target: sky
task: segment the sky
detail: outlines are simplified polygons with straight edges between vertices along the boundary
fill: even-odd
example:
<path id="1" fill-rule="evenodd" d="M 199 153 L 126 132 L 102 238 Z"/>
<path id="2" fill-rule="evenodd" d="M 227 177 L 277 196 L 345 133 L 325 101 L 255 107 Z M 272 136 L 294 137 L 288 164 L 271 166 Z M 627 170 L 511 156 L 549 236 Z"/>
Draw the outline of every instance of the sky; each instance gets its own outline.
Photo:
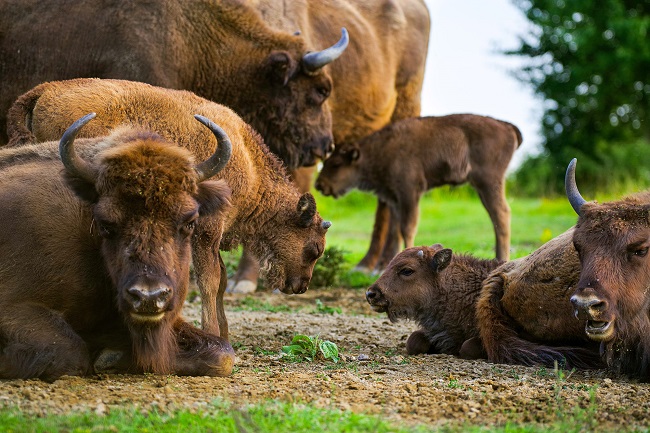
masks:
<path id="1" fill-rule="evenodd" d="M 518 36 L 527 34 L 529 24 L 524 15 L 508 0 L 425 0 L 431 15 L 431 31 L 422 98 L 422 115 L 442 115 L 456 113 L 470 113 L 490 116 L 511 122 L 522 131 L 523 143 L 514 156 L 510 166 L 510 171 L 519 164 L 525 154 L 538 152 L 542 140 L 539 134 L 542 110 L 541 100 L 535 96 L 530 87 L 517 81 L 510 72 L 523 64 L 523 60 L 500 54 L 498 50 L 517 48 Z"/>

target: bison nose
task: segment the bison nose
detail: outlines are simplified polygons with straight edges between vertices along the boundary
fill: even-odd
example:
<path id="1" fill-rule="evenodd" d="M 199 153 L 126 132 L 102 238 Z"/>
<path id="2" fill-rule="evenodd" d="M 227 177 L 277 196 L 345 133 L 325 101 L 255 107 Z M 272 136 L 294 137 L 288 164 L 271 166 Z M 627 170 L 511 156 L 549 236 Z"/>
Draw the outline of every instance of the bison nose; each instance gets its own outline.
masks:
<path id="1" fill-rule="evenodd" d="M 170 288 L 163 285 L 151 287 L 143 285 L 134 285 L 127 290 L 129 296 L 129 300 L 134 310 L 139 313 L 157 313 L 163 310 L 166 306 L 169 300 L 171 292 Z"/>
<path id="2" fill-rule="evenodd" d="M 371 304 L 376 301 L 380 299 L 382 295 L 380 289 L 374 286 L 371 286 L 366 292 L 366 298 L 367 302 Z"/>
<path id="3" fill-rule="evenodd" d="M 576 317 L 582 320 L 597 319 L 601 313 L 607 310 L 608 306 L 607 301 L 601 299 L 596 295 L 594 290 L 590 288 L 587 288 L 573 295 L 570 300 L 574 308 Z"/>
<path id="4" fill-rule="evenodd" d="M 315 183 L 315 188 L 324 195 L 327 196 L 331 195 L 331 191 L 328 187 L 326 183 L 324 182 L 319 178 L 318 177 Z"/>

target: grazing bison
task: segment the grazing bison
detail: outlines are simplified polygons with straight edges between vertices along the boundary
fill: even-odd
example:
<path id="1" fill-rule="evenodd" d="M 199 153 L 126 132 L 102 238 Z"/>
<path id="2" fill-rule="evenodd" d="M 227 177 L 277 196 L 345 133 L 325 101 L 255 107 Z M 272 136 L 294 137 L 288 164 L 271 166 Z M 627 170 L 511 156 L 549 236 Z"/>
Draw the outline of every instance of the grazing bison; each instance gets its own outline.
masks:
<path id="1" fill-rule="evenodd" d="M 156 2 L 117 0 L 79 4 L 34 0 L 3 0 L 0 4 L 0 77 L 0 143 L 6 142 L 5 115 L 13 100 L 41 82 L 86 77 L 113 78 L 137 81 L 168 88 L 188 90 L 210 100 L 229 106 L 260 133 L 273 151 L 278 154 L 289 168 L 312 164 L 332 151 L 331 112 L 324 103 L 332 89 L 332 80 L 323 67 L 342 54 L 348 43 L 347 31 L 337 35 L 341 25 L 335 22 L 321 25 L 323 38 L 312 43 L 301 36 L 272 29 L 262 19 L 259 12 L 244 2 L 236 0 L 162 1 Z M 339 43 L 322 51 L 316 50 L 328 46 L 339 38 Z"/>
<path id="2" fill-rule="evenodd" d="M 402 319 L 408 319 L 417 322 L 420 328 L 409 336 L 406 345 L 407 353 L 412 355 L 423 353 L 441 353 L 457 355 L 468 358 L 481 357 L 483 351 L 477 338 L 479 334 L 474 313 L 476 301 L 481 291 L 481 284 L 488 274 L 503 262 L 496 260 L 482 260 L 466 255 L 452 255 L 452 250 L 443 247 L 439 243 L 428 247 L 415 247 L 406 249 L 394 257 L 378 280 L 366 291 L 366 300 L 376 312 L 386 312 L 392 322 Z"/>
<path id="3" fill-rule="evenodd" d="M 619 200 L 606 203 L 586 202 L 580 194 L 575 181 L 575 158 L 568 166 L 566 177 L 566 191 L 571 205 L 579 216 L 573 236 L 573 242 L 580 261 L 580 273 L 571 298 L 575 314 L 585 325 L 582 330 L 590 340 L 600 343 L 604 361 L 612 370 L 650 382 L 650 257 L 648 253 L 650 246 L 650 192 L 642 192 Z"/>
<path id="4" fill-rule="evenodd" d="M 480 337 L 490 362 L 508 364 L 539 365 L 554 366 L 555 362 L 566 367 L 591 368 L 600 367 L 598 347 L 584 336 L 585 321 L 575 320 L 569 300 L 578 281 L 579 269 L 578 257 L 572 243 L 573 227 L 525 257 L 505 263 L 491 273 L 483 282 L 480 296 L 476 305 L 476 316 Z"/>
<path id="5" fill-rule="evenodd" d="M 302 293 L 307 290 L 315 263 L 324 251 L 326 230 L 331 226 L 318 215 L 314 198 L 310 193 L 301 194 L 289 180 L 281 163 L 267 148 L 259 135 L 230 109 L 199 97 L 190 92 L 159 88 L 147 84 L 118 80 L 76 79 L 67 81 L 44 83 L 19 98 L 9 114 L 14 129 L 27 142 L 47 141 L 58 136 L 70 121 L 90 111 L 98 113 L 97 119 L 80 132 L 80 136 L 93 137 L 104 135 L 117 125 L 130 124 L 145 127 L 191 151 L 197 159 L 204 159 L 212 153 L 216 144 L 214 136 L 195 122 L 190 113 L 198 113 L 218 122 L 232 140 L 232 154 L 229 164 L 215 177 L 226 180 L 232 191 L 232 208 L 215 226 L 209 218 L 199 219 L 193 240 L 193 259 L 203 303 L 203 328 L 224 337 L 228 334 L 224 317 L 219 328 L 215 319 L 215 295 L 220 284 L 225 284 L 225 271 L 219 264 L 219 237 L 223 223 L 224 231 L 221 247 L 228 250 L 241 243 L 270 266 L 267 276 L 268 285 L 285 293 Z M 43 144 L 15 148 L 17 152 L 30 147 L 37 149 Z M 50 157 L 56 157 L 56 151 L 50 151 Z"/>
<path id="6" fill-rule="evenodd" d="M 36 152 L 17 153 L 12 148 L 1 152 L 2 166 L 0 173 L 1 262 L 0 271 L 0 378 L 38 378 L 53 380 L 63 375 L 85 375 L 93 372 L 93 364 L 107 365 L 107 356 L 99 354 L 104 347 L 123 350 L 125 355 L 118 364 L 109 366 L 122 371 L 193 375 L 229 375 L 234 361 L 234 353 L 227 340 L 195 328 L 180 317 L 188 286 L 191 249 L 190 240 L 200 219 L 222 220 L 228 205 L 230 191 L 222 180 L 208 180 L 225 166 L 230 152 L 229 138 L 215 125 L 202 118 L 219 140 L 216 153 L 198 165 L 189 152 L 146 130 L 123 127 L 107 137 L 84 141 L 83 147 L 94 147 L 98 151 L 88 160 L 75 150 L 74 139 L 80 128 L 94 116 L 88 115 L 73 124 L 60 140 L 60 160 L 42 157 Z"/>
<path id="7" fill-rule="evenodd" d="M 501 260 L 509 259 L 510 233 L 510 209 L 505 198 L 505 173 L 514 152 L 523 140 L 517 126 L 488 117 L 468 114 L 457 114 L 437 117 L 410 118 L 393 123 L 365 138 L 355 145 L 336 149 L 334 155 L 325 161 L 321 172 L 316 182 L 316 188 L 324 194 L 339 197 L 354 187 L 375 193 L 379 199 L 389 206 L 391 216 L 387 236 L 380 240 L 384 243 L 382 260 L 374 264 L 378 270 L 382 269 L 398 251 L 400 234 L 406 249 L 413 246 L 419 215 L 418 202 L 426 190 L 447 184 L 455 185 L 468 182 L 475 188 L 492 221 L 496 237 L 496 257 Z M 372 264 L 363 259 L 360 268 Z M 379 240 L 373 238 L 371 245 Z"/>

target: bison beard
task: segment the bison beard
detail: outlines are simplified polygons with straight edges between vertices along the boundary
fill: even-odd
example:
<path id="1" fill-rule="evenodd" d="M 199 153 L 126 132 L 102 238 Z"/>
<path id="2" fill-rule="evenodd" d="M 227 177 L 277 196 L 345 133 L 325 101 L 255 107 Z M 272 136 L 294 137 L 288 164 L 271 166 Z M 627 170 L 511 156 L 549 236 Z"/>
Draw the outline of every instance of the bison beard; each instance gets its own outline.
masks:
<path id="1" fill-rule="evenodd" d="M 133 357 L 135 364 L 144 372 L 159 374 L 164 374 L 174 370 L 174 359 L 177 352 L 178 348 L 173 329 L 172 323 L 168 320 L 163 320 L 155 323 L 150 326 L 146 323 L 142 324 L 130 322 L 128 325 L 132 341 Z"/>

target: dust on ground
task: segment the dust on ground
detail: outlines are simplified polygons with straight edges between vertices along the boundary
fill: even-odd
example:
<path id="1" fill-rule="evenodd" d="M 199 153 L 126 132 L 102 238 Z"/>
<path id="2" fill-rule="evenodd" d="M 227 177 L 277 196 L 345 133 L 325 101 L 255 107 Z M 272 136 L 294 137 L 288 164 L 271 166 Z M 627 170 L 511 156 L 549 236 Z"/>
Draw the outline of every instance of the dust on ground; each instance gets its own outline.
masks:
<path id="1" fill-rule="evenodd" d="M 445 355 L 405 356 L 405 339 L 416 328 L 414 323 L 390 323 L 385 315 L 372 312 L 364 299 L 364 289 L 311 289 L 303 295 L 289 296 L 262 291 L 249 295 L 225 295 L 232 343 L 237 355 L 234 374 L 226 378 L 161 376 L 153 375 L 103 375 L 87 378 L 65 377 L 51 383 L 34 380 L 0 380 L 0 407 L 16 407 L 29 414 L 39 415 L 67 413 L 71 411 L 90 411 L 101 414 L 119 408 L 157 409 L 162 411 L 179 409 L 200 410 L 216 399 L 223 399 L 241 405 L 273 399 L 380 415 L 395 423 L 438 425 L 443 423 L 500 424 L 507 422 L 551 422 L 575 411 L 583 411 L 586 421 L 599 429 L 650 425 L 650 385 L 632 381 L 602 370 L 562 372 L 558 375 L 553 369 L 493 364 L 482 361 L 468 361 Z M 280 357 L 280 350 L 297 334 L 318 335 L 337 344 L 342 354 L 342 361 L 288 362 Z M 197 321 L 200 316 L 200 301 L 195 299 L 186 303 L 184 314 L 190 320 Z M 327 314 L 329 307 L 337 311 Z"/>

